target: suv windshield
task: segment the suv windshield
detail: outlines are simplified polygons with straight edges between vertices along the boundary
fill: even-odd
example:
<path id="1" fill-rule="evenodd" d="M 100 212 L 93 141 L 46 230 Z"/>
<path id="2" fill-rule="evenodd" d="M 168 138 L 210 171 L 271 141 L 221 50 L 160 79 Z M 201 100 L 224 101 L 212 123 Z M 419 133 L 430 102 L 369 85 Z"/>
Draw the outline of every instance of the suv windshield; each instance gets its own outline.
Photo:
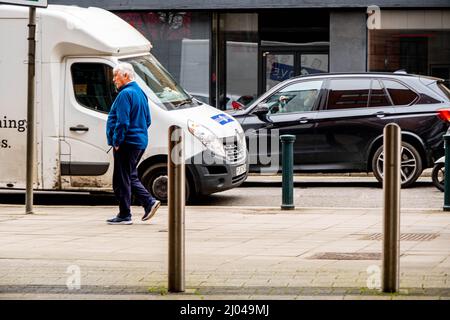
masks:
<path id="1" fill-rule="evenodd" d="M 147 85 L 155 94 L 163 105 L 169 110 L 172 110 L 184 108 L 194 107 L 198 105 L 193 98 L 179 86 L 169 73 L 159 62 L 153 55 L 149 54 L 148 55 L 124 59 L 120 61 L 131 63 L 136 73 Z"/>

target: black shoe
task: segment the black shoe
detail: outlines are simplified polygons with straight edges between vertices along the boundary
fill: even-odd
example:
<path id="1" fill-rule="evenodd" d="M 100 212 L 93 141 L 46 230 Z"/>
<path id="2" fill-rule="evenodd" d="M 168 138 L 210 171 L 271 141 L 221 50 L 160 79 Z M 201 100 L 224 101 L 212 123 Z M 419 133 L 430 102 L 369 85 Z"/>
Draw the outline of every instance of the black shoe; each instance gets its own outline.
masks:
<path id="1" fill-rule="evenodd" d="M 121 218 L 117 216 L 111 219 L 108 219 L 107 222 L 108 224 L 117 225 L 119 224 L 130 225 L 132 224 L 132 220 L 131 217 L 123 218 Z"/>
<path id="2" fill-rule="evenodd" d="M 145 213 L 142 218 L 142 221 L 145 221 L 153 217 L 155 214 L 158 208 L 160 207 L 161 203 L 159 200 L 155 200 L 155 201 L 151 207 L 147 210 L 146 208 Z"/>

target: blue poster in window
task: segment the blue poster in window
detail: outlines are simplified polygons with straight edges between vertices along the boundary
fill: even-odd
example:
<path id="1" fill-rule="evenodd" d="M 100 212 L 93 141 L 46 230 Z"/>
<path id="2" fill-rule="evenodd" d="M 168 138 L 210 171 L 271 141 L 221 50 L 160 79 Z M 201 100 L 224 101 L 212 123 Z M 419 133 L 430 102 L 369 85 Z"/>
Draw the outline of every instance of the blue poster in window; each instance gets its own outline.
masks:
<path id="1" fill-rule="evenodd" d="M 223 114 L 218 114 L 214 116 L 213 116 L 210 118 L 218 122 L 219 124 L 224 125 L 228 123 L 233 122 L 234 120 L 225 114 L 221 113 Z"/>
<path id="2" fill-rule="evenodd" d="M 272 64 L 272 66 L 270 74 L 270 80 L 272 80 L 280 82 L 288 79 L 293 77 L 294 75 L 294 67 L 291 65 L 284 64 L 276 62 Z"/>

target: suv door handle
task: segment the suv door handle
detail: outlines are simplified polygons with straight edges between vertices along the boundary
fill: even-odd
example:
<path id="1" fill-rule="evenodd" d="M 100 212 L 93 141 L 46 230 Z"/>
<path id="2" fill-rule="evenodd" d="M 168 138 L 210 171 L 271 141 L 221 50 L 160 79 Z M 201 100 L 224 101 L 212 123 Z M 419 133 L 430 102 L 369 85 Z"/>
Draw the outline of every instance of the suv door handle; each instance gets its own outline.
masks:
<path id="1" fill-rule="evenodd" d="M 302 117 L 299 119 L 299 123 L 304 124 L 309 122 L 310 118 L 306 117 Z"/>
<path id="2" fill-rule="evenodd" d="M 70 127 L 70 131 L 85 131 L 83 132 L 89 131 L 89 128 L 82 125 L 79 125 L 75 127 Z"/>
<path id="3" fill-rule="evenodd" d="M 387 113 L 383 111 L 378 111 L 380 112 L 376 112 L 375 115 L 379 118 L 381 118 L 387 115 L 389 113 Z"/>

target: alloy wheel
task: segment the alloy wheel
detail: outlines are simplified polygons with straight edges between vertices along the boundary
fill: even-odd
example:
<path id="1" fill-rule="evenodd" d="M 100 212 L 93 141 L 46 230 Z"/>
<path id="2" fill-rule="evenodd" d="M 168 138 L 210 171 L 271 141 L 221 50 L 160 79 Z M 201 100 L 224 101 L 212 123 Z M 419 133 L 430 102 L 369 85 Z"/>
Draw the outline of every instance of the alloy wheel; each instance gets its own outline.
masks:
<path id="1" fill-rule="evenodd" d="M 401 182 L 402 186 L 409 186 L 417 180 L 420 175 L 422 171 L 422 165 L 421 161 L 420 156 L 415 148 L 407 143 L 403 143 L 401 148 L 400 155 L 401 164 L 400 165 L 400 172 Z M 376 153 L 376 162 L 374 168 L 374 174 L 381 183 L 383 177 L 384 155 L 383 149 L 382 145 Z"/>

